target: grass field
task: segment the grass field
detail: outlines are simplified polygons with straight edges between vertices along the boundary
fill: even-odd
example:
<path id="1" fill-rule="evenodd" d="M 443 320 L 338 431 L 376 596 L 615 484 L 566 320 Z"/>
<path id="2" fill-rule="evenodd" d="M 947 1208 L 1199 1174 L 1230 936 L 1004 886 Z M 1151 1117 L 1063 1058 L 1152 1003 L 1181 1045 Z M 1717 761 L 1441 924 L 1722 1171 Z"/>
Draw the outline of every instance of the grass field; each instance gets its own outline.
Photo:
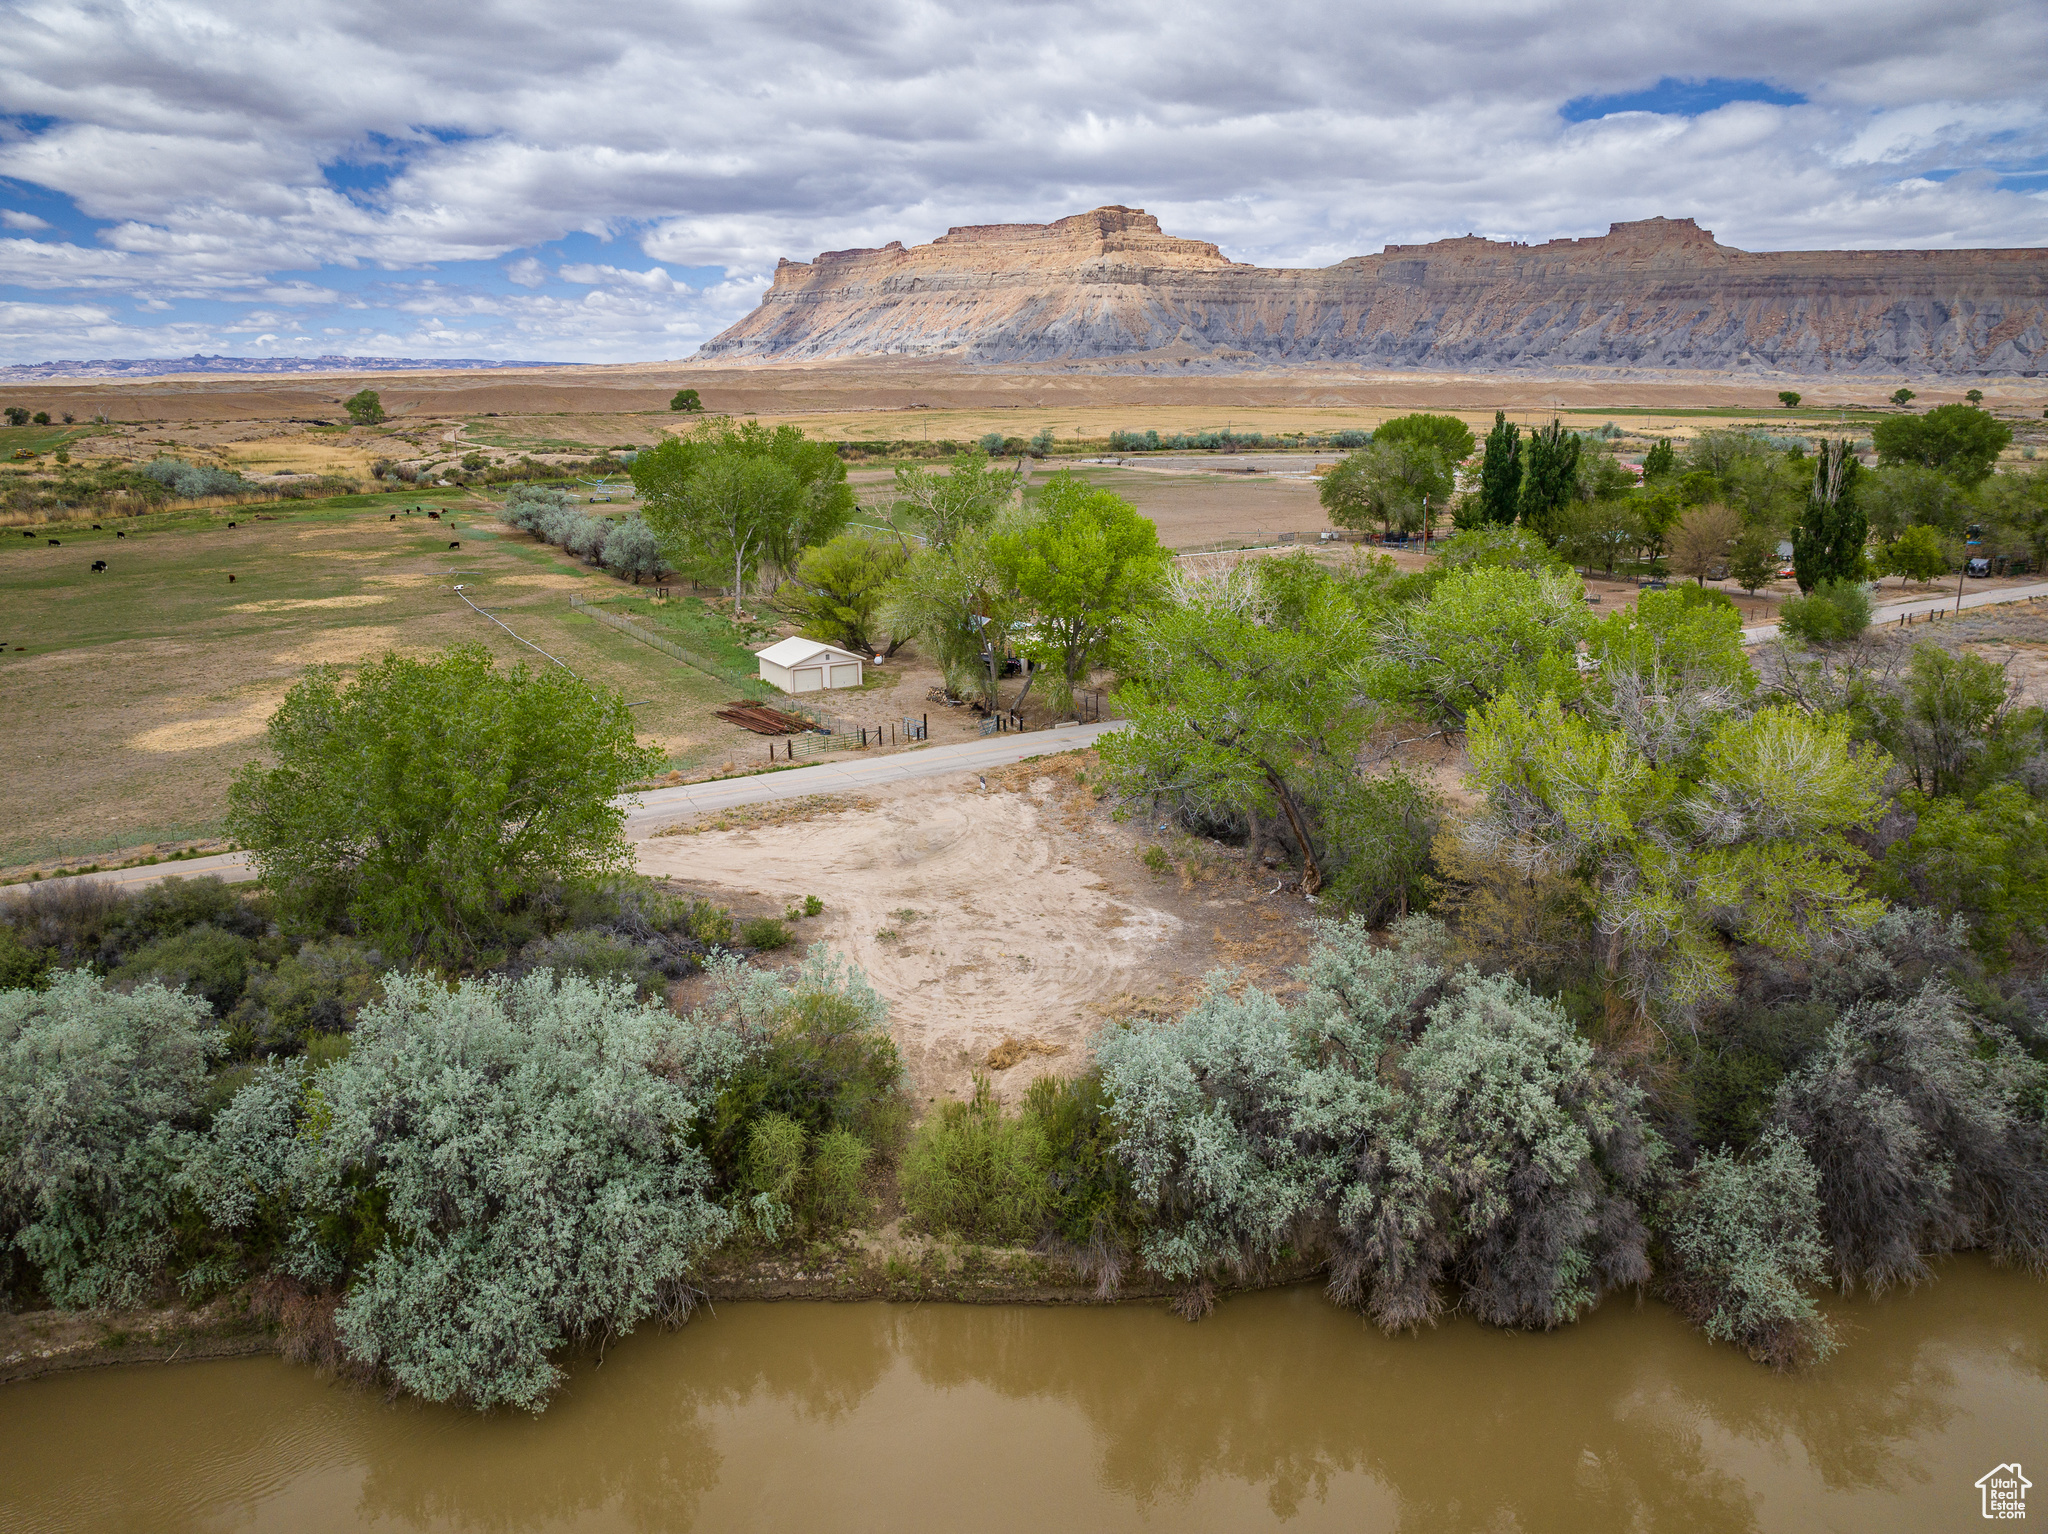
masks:
<path id="1" fill-rule="evenodd" d="M 443 499 L 440 522 L 397 509 L 436 502 L 414 494 L 226 513 L 178 512 L 125 525 L 130 536 L 64 528 L 54 549 L 44 537 L 0 539 L 0 758 L 8 763 L 13 808 L 0 831 L 0 865 L 215 833 L 226 784 L 242 763 L 260 754 L 268 714 L 309 664 L 353 664 L 388 649 L 425 653 L 458 642 L 483 642 L 500 660 L 548 664 L 469 608 L 449 588 L 459 582 L 472 600 L 591 680 L 618 688 L 633 702 L 641 736 L 682 768 L 729 755 L 737 734 L 710 715 L 734 690 L 569 608 L 571 592 L 593 598 L 632 589 L 500 526 L 484 504 Z"/>

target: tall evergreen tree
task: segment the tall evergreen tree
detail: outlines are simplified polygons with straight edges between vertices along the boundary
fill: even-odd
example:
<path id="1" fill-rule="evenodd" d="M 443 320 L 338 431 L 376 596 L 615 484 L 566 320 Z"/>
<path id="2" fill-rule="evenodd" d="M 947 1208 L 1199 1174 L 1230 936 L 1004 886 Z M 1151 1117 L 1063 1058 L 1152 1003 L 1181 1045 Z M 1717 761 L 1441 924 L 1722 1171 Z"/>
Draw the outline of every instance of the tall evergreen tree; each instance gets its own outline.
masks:
<path id="1" fill-rule="evenodd" d="M 1848 441 L 1820 441 L 1814 480 L 1804 514 L 1793 532 L 1794 572 L 1802 594 L 1824 581 L 1859 581 L 1864 578 L 1868 519 L 1858 505 L 1853 483 L 1859 470 Z"/>
<path id="2" fill-rule="evenodd" d="M 1485 451 L 1480 474 L 1480 501 L 1485 523 L 1510 526 L 1518 513 L 1523 470 L 1519 426 L 1505 421 L 1504 412 L 1497 410 L 1495 424 L 1485 440 Z"/>
<path id="3" fill-rule="evenodd" d="M 1556 419 L 1545 429 L 1531 434 L 1521 482 L 1519 509 L 1522 524 L 1548 541 L 1559 533 L 1563 508 L 1577 496 L 1577 468 L 1581 444 L 1577 434 L 1565 431 Z"/>

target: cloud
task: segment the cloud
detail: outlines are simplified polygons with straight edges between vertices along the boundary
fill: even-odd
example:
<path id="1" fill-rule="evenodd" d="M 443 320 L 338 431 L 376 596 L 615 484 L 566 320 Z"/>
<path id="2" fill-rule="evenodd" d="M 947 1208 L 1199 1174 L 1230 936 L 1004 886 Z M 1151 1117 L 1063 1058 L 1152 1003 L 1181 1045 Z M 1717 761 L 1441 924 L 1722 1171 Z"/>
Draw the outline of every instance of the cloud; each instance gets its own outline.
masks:
<path id="1" fill-rule="evenodd" d="M 223 340 L 220 302 L 278 310 L 277 335 L 335 331 L 350 348 L 454 346 L 597 360 L 676 355 L 750 308 L 778 257 L 936 236 L 952 224 L 1043 220 L 1109 201 L 1147 207 L 1173 232 L 1216 241 L 1235 259 L 1304 266 L 1467 230 L 1523 240 L 1600 232 L 1613 219 L 1684 213 L 1747 248 L 2038 245 L 2048 240 L 2047 5 L 2025 0 L 1936 8 L 1917 0 L 1867 0 L 1851 27 L 1819 0 L 1734 0 L 1682 10 L 1626 0 L 1446 0 L 1435 7 L 1270 5 L 1255 16 L 1213 1 L 881 0 L 866 7 L 661 0 L 627 13 L 565 9 L 553 0 L 492 0 L 487 25 L 449 8 L 276 7 L 249 0 L 121 0 L 101 7 L 18 0 L 0 73 L 14 126 L 0 128 L 0 218 L 24 238 L 0 239 L 0 296 L 49 297 L 52 316 L 109 299 L 159 306 L 162 350 L 196 334 Z M 13 332 L 38 357 L 82 322 L 54 317 L 49 337 Z"/>

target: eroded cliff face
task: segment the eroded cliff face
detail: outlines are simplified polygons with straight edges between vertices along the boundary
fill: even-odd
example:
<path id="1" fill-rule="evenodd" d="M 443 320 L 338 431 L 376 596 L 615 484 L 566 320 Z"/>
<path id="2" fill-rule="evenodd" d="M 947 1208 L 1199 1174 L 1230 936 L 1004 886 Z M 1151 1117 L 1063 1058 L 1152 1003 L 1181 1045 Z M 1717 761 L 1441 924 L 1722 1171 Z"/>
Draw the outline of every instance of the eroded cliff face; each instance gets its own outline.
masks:
<path id="1" fill-rule="evenodd" d="M 912 354 L 999 363 L 1121 358 L 1170 366 L 1189 356 L 1256 364 L 1331 362 L 1396 369 L 1666 368 L 1867 374 L 2036 376 L 2048 355 L 2048 249 L 1749 253 L 1722 245 L 1688 218 L 1613 224 L 1608 236 L 1524 246 L 1472 237 L 1397 247 L 1321 269 L 1266 269 L 1226 260 L 1215 245 L 1167 236 L 1143 210 L 1107 206 L 1049 224 L 958 227 L 928 245 L 826 252 L 809 263 L 782 262 L 758 309 L 701 348 L 702 358 L 787 360 Z"/>

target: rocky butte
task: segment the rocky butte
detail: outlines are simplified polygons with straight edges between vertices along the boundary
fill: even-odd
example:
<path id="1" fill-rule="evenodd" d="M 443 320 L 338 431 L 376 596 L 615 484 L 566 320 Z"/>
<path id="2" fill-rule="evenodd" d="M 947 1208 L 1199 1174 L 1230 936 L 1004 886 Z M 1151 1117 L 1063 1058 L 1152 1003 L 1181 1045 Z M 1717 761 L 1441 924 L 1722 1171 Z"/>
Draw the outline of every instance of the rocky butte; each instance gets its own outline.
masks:
<path id="1" fill-rule="evenodd" d="M 782 261 L 760 307 L 701 348 L 702 358 L 781 360 L 892 356 L 952 357 L 965 362 L 1036 363 L 1115 359 L 1150 370 L 1192 363 L 1263 366 L 1333 362 L 1367 367 L 1457 370 L 1588 368 L 1742 370 L 1808 374 L 2037 376 L 2048 348 L 2048 249 L 1748 252 L 1722 245 L 1690 218 L 1615 223 L 1606 236 L 1521 245 L 1468 236 L 1350 258 L 1324 269 L 1270 269 L 1229 261 L 1214 244 L 1168 236 L 1145 211 L 1113 205 L 1048 223 L 959 227 L 926 245 L 826 252 L 807 263 Z"/>

